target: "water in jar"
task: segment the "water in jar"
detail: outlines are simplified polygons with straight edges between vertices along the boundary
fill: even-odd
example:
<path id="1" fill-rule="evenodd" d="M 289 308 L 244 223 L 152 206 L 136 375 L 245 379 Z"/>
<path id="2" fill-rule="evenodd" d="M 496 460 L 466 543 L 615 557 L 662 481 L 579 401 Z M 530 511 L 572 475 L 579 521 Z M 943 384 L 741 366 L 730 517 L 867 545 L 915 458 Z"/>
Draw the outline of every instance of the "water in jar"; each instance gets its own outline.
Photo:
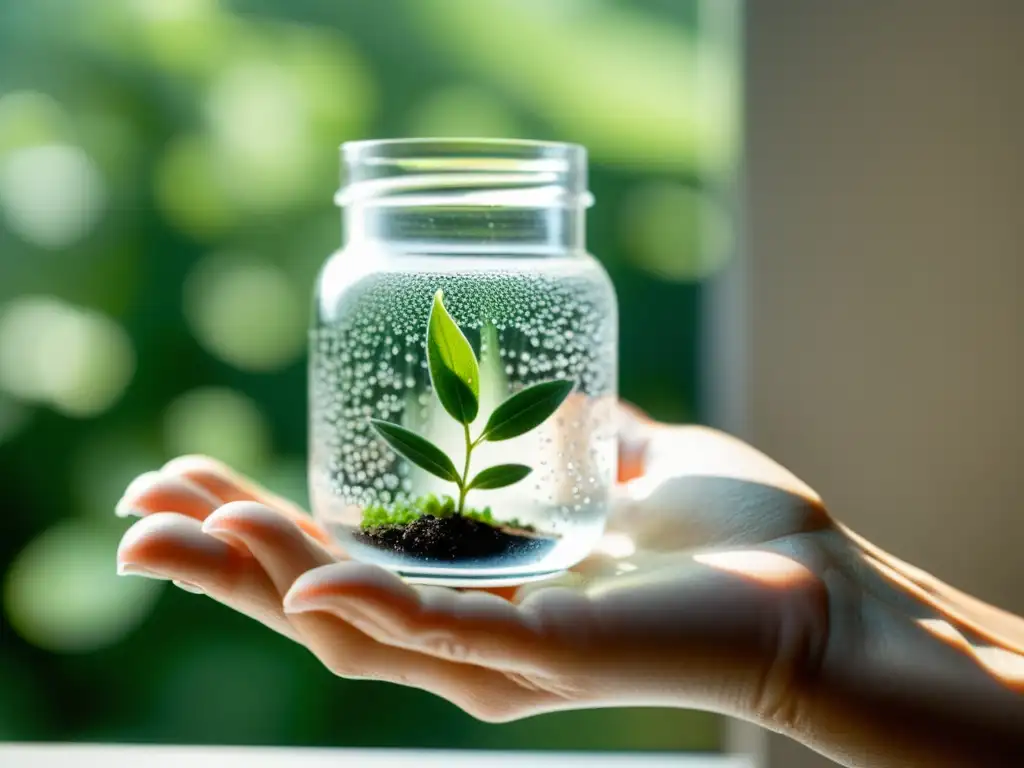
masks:
<path id="1" fill-rule="evenodd" d="M 512 584 L 557 573 L 586 556 L 602 533 L 616 466 L 615 394 L 617 320 L 614 295 L 605 273 L 591 257 L 477 255 L 394 256 L 353 278 L 337 296 L 319 296 L 311 350 L 311 494 L 315 514 L 352 556 L 399 572 L 408 579 L 447 584 Z M 398 423 L 439 445 L 461 469 L 465 454 L 463 428 L 446 413 L 432 392 L 425 345 L 427 321 L 436 290 L 443 289 L 445 306 L 471 343 L 480 362 L 480 413 L 470 432 L 477 436 L 495 405 L 526 386 L 553 379 L 574 379 L 576 388 L 555 414 L 534 430 L 508 441 L 479 444 L 470 457 L 475 471 L 501 463 L 527 464 L 534 471 L 519 483 L 498 490 L 470 490 L 466 508 L 485 509 L 501 524 L 510 521 L 532 533 L 483 554 L 462 555 L 458 546 L 431 548 L 429 554 L 368 540 L 362 525 L 364 508 L 386 506 L 434 495 L 457 495 L 456 488 L 395 454 L 370 428 L 370 417 Z"/>

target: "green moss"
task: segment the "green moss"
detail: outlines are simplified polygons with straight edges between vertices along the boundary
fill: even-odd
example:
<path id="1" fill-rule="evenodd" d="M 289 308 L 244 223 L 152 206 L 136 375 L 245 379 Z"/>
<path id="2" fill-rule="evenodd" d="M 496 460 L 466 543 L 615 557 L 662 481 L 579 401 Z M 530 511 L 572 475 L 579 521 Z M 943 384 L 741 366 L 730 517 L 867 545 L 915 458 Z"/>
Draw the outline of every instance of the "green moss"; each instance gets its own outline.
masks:
<path id="1" fill-rule="evenodd" d="M 420 517 L 422 513 L 405 502 L 397 502 L 389 508 L 379 505 L 370 506 L 364 509 L 361 524 L 361 528 L 367 528 L 385 525 L 402 525 L 407 524 Z"/>
<path id="2" fill-rule="evenodd" d="M 446 495 L 439 498 L 433 493 L 411 500 L 397 501 L 387 505 L 371 505 L 364 509 L 360 528 L 366 529 L 381 526 L 407 525 L 420 517 L 427 515 L 439 518 L 446 518 L 456 514 L 456 501 L 451 497 Z M 492 526 L 504 526 L 533 532 L 533 526 L 523 524 L 515 518 L 504 523 L 494 518 L 491 508 L 476 509 L 467 507 L 460 513 L 464 516 Z"/>

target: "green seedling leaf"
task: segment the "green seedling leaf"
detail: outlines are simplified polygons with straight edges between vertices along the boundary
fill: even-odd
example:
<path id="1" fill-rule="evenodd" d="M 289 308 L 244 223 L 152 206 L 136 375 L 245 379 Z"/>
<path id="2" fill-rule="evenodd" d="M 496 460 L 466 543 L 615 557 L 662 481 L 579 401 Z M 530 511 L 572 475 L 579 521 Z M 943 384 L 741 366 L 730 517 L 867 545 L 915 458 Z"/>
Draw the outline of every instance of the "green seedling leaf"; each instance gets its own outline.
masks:
<path id="1" fill-rule="evenodd" d="M 510 439 L 526 433 L 540 425 L 555 412 L 572 390 L 574 382 L 570 380 L 553 380 L 529 387 L 507 399 L 493 411 L 482 433 L 482 438 L 492 442 Z"/>
<path id="2" fill-rule="evenodd" d="M 471 345 L 445 308 L 443 302 L 443 292 L 439 289 L 435 295 L 428 322 L 427 337 L 427 349 L 428 365 L 433 386 L 437 397 L 446 411 L 461 424 L 469 424 L 476 418 L 479 408 L 479 367 Z"/>
<path id="3" fill-rule="evenodd" d="M 442 450 L 429 441 L 398 425 L 378 419 L 371 419 L 371 425 L 393 450 L 429 472 L 443 479 L 457 484 L 461 482 L 460 476 L 452 462 Z"/>
<path id="4" fill-rule="evenodd" d="M 521 481 L 533 471 L 529 466 L 518 464 L 504 464 L 490 467 L 479 472 L 468 485 L 468 489 L 488 490 L 506 487 Z"/>

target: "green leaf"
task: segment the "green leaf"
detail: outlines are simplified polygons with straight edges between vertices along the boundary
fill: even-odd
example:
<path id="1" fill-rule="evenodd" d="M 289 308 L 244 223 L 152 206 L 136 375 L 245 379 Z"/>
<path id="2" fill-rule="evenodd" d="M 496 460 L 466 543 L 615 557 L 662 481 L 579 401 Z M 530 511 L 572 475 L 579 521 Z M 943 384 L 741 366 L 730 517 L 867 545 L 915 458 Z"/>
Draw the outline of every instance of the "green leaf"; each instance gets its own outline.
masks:
<path id="1" fill-rule="evenodd" d="M 371 425 L 393 450 L 424 469 L 440 478 L 458 484 L 460 477 L 453 463 L 442 450 L 429 441 L 398 425 L 383 420 L 371 419 Z"/>
<path id="2" fill-rule="evenodd" d="M 482 438 L 491 441 L 499 441 L 517 437 L 537 427 L 555 412 L 573 389 L 574 382 L 570 380 L 553 380 L 528 387 L 504 401 L 492 413 L 483 431 Z"/>
<path id="3" fill-rule="evenodd" d="M 471 345 L 443 305 L 443 292 L 439 289 L 435 295 L 428 322 L 427 337 L 427 353 L 430 375 L 437 398 L 448 413 L 461 424 L 469 424 L 476 418 L 479 408 L 479 367 Z"/>
<path id="4" fill-rule="evenodd" d="M 532 468 L 519 464 L 504 464 L 490 467 L 479 472 L 469 484 L 468 489 L 490 490 L 510 486 L 522 480 L 532 472 Z"/>

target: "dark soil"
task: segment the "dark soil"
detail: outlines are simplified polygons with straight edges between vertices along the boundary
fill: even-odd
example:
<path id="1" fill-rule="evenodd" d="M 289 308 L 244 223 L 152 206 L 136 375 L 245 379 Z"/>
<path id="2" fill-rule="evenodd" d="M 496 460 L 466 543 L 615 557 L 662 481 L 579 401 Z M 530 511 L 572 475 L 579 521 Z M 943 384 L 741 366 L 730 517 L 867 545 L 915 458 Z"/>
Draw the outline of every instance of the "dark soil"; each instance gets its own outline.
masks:
<path id="1" fill-rule="evenodd" d="M 517 558 L 529 554 L 535 556 L 552 547 L 557 539 L 526 530 L 491 525 L 460 515 L 441 518 L 426 515 L 404 525 L 382 525 L 364 529 L 355 534 L 355 538 L 363 543 L 400 554 L 412 555 L 430 560 L 451 561 L 489 559 L 506 556 Z"/>

